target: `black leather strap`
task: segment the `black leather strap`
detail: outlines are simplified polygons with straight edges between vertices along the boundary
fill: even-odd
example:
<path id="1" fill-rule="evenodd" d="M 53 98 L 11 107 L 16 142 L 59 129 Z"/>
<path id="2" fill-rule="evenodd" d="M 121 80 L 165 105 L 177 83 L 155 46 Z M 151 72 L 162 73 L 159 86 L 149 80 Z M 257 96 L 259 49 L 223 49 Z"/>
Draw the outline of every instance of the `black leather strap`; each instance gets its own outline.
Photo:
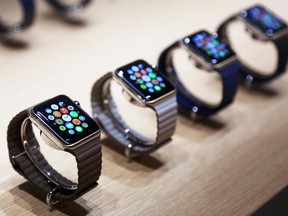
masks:
<path id="1" fill-rule="evenodd" d="M 3 23 L 0 20 L 0 34 L 3 35 L 11 33 L 16 33 L 20 32 L 25 29 L 31 26 L 34 20 L 35 14 L 35 5 L 34 0 L 19 0 L 23 10 L 23 17 L 22 22 L 11 27 L 12 26 L 7 26 Z"/>
<path id="2" fill-rule="evenodd" d="M 74 155 L 77 161 L 78 173 L 78 183 L 73 182 L 64 177 L 51 167 L 44 157 L 40 152 L 39 145 L 35 137 L 30 120 L 27 125 L 26 136 L 27 142 L 28 142 L 34 159 L 44 168 L 46 173 L 48 172 L 52 176 L 61 182 L 66 185 L 77 185 L 77 189 L 69 190 L 61 187 L 61 183 L 58 187 L 52 182 L 37 168 L 28 155 L 25 150 L 21 138 L 21 125 L 28 117 L 28 111 L 24 110 L 14 117 L 11 121 L 8 127 L 7 138 L 10 162 L 15 170 L 26 179 L 34 184 L 35 186 L 46 194 L 48 194 L 53 190 L 53 195 L 52 199 L 64 202 L 64 201 L 73 200 L 97 186 L 97 182 L 101 173 L 101 165 L 102 161 L 101 153 L 100 136 L 96 139 L 74 150 L 69 150 L 68 152 Z"/>
<path id="3" fill-rule="evenodd" d="M 74 2 L 72 5 L 66 5 L 62 3 L 58 0 L 46 0 L 55 10 L 61 13 L 65 14 L 73 12 L 76 12 L 80 11 L 90 3 L 91 3 L 92 0 L 82 0 Z"/>
<path id="4" fill-rule="evenodd" d="M 195 114 L 202 116 L 208 116 L 216 113 L 221 110 L 228 105 L 232 103 L 236 94 L 238 89 L 239 77 L 239 68 L 238 61 L 235 61 L 226 67 L 220 70 L 215 70 L 220 74 L 222 82 L 223 88 L 222 95 L 222 99 L 220 103 L 216 106 L 212 106 L 204 102 L 195 96 L 190 92 L 186 88 L 177 75 L 178 73 L 175 68 L 173 63 L 172 54 L 174 50 L 180 47 L 180 42 L 176 42 L 164 50 L 161 54 L 159 58 L 158 65 L 159 68 L 177 88 L 177 101 L 179 105 L 182 112 L 188 115 Z"/>
<path id="5" fill-rule="evenodd" d="M 113 77 L 111 72 L 105 75 L 98 80 L 97 80 L 92 89 L 91 96 L 92 109 L 93 113 L 93 117 L 100 123 L 103 130 L 113 139 L 121 146 L 128 151 L 127 156 L 132 155 L 147 154 L 152 152 L 156 150 L 168 141 L 170 140 L 175 130 L 176 125 L 177 107 L 176 99 L 175 94 L 154 106 L 150 107 L 155 111 L 157 119 L 157 137 L 155 141 L 149 139 L 141 135 L 137 132 L 129 127 L 124 121 L 121 117 L 117 110 L 116 106 L 112 97 L 110 93 L 110 83 Z M 148 142 L 153 144 L 147 145 L 144 144 Z"/>
<path id="6" fill-rule="evenodd" d="M 276 46 L 277 50 L 278 57 L 276 70 L 273 73 L 268 75 L 264 75 L 261 71 L 257 71 L 250 68 L 246 65 L 243 62 L 239 61 L 240 69 L 240 74 L 242 78 L 243 81 L 248 81 L 254 83 L 262 83 L 273 80 L 274 79 L 285 72 L 286 70 L 288 58 L 288 35 L 284 36 L 275 40 L 271 40 L 274 44 Z M 235 16 L 232 16 L 226 20 L 218 27 L 217 32 L 220 39 L 231 45 L 231 43 L 230 39 L 228 35 L 227 29 L 230 24 L 236 20 L 238 16 L 233 15 Z"/>

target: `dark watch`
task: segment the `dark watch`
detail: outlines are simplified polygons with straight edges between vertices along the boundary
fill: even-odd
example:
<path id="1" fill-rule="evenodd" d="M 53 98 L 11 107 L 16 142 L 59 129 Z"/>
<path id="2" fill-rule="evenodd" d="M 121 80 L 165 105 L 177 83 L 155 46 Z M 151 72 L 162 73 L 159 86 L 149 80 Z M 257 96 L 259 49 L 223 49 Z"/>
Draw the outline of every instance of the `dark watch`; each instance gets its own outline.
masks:
<path id="1" fill-rule="evenodd" d="M 79 103 L 75 103 L 71 99 L 64 95 L 59 95 L 21 112 L 12 119 L 8 127 L 8 132 L 7 137 L 10 161 L 15 170 L 42 191 L 46 194 L 46 202 L 50 205 L 70 200 L 74 200 L 98 185 L 97 182 L 101 173 L 101 160 L 100 127 L 85 111 L 80 108 Z M 72 182 L 63 176 L 50 166 L 40 151 L 39 145 L 32 128 L 33 123 L 41 132 L 41 136 L 48 145 L 59 150 L 65 151 L 75 156 L 77 162 L 78 172 L 78 182 Z"/>
<path id="2" fill-rule="evenodd" d="M 174 86 L 153 66 L 142 60 L 138 60 L 117 69 L 113 72 L 109 72 L 98 80 L 94 85 L 91 94 L 92 109 L 94 118 L 97 119 L 105 133 L 111 138 L 121 147 L 125 150 L 126 156 L 130 157 L 145 154 L 151 153 L 171 140 L 171 138 L 174 133 L 176 125 L 177 110 L 177 106 Z M 116 81 L 123 89 L 123 93 L 127 96 L 128 100 L 135 105 L 151 109 L 155 112 L 157 120 L 157 134 L 155 139 L 150 139 L 133 130 L 121 117 L 113 100 L 110 89 L 110 84 L 112 80 Z"/>
<path id="3" fill-rule="evenodd" d="M 16 24 L 12 26 L 8 26 L 4 24 L 4 23 L 0 21 L 0 33 L 1 37 L 3 34 L 4 36 L 9 35 L 14 33 L 18 33 L 31 26 L 33 22 L 35 14 L 35 5 L 34 0 L 19 0 L 20 5 L 21 4 L 23 12 L 23 18 L 21 23 Z"/>
<path id="4" fill-rule="evenodd" d="M 219 39 L 217 34 L 211 34 L 204 30 L 202 30 L 186 37 L 174 43 L 163 51 L 159 57 L 158 66 L 159 68 L 175 86 L 177 90 L 177 100 L 179 107 L 179 111 L 191 117 L 202 116 L 208 116 L 216 113 L 228 105 L 233 101 L 238 88 L 238 79 L 239 81 L 238 73 L 239 69 L 237 60 L 234 52 L 230 47 Z M 223 87 L 222 95 L 222 99 L 220 103 L 215 105 L 209 104 L 196 97 L 184 86 L 183 82 L 178 75 L 182 71 L 176 71 L 173 60 L 173 52 L 180 48 L 186 50 L 199 68 L 209 71 L 214 71 L 218 72 L 221 78 Z"/>
<path id="5" fill-rule="evenodd" d="M 78 0 L 69 5 L 64 3 L 60 0 L 46 0 L 56 11 L 57 12 L 63 15 L 68 15 L 73 14 L 73 13 L 82 11 L 84 7 L 85 7 L 93 0 Z"/>
<path id="6" fill-rule="evenodd" d="M 272 80 L 285 72 L 288 59 L 288 28 L 286 23 L 280 18 L 270 10 L 260 5 L 255 5 L 255 6 L 242 10 L 239 14 L 233 15 L 221 24 L 218 28 L 217 32 L 220 38 L 224 41 L 229 44 L 230 40 L 229 36 L 227 33 L 227 29 L 228 25 L 236 20 L 242 20 L 246 25 L 247 30 L 252 36 L 255 39 L 263 41 L 272 42 L 277 49 L 278 55 L 277 65 L 276 69 L 272 74 L 266 75 L 259 71 L 254 70 L 247 65 L 240 61 L 240 69 L 242 80 L 250 85 L 254 83 L 257 84 L 266 82 Z"/>

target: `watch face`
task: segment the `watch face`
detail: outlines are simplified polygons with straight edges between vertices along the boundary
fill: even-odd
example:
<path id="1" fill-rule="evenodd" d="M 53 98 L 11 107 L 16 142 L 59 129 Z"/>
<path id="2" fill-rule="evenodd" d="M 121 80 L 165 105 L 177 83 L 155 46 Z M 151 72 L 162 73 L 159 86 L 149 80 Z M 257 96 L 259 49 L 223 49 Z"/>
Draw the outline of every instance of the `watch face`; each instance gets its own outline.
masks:
<path id="1" fill-rule="evenodd" d="M 148 101 L 151 101 L 159 98 L 174 90 L 174 87 L 161 73 L 146 62 L 142 60 L 139 60 L 134 62 L 120 68 L 115 71 L 116 75 L 128 86 L 138 95 L 142 98 Z"/>
<path id="2" fill-rule="evenodd" d="M 220 63 L 229 58 L 235 55 L 235 54 L 232 50 L 227 44 L 222 42 L 217 39 L 217 35 L 212 35 L 206 31 L 200 31 L 183 39 L 184 44 L 185 44 L 199 55 L 205 59 L 205 60 L 214 65 Z"/>
<path id="3" fill-rule="evenodd" d="M 258 29 L 259 29 L 264 33 L 269 36 L 273 35 L 275 33 L 280 31 L 285 28 L 287 28 L 287 25 L 277 16 L 272 12 L 267 9 L 260 6 L 255 6 L 247 10 L 243 10 L 240 15 L 251 24 Z"/>
<path id="4" fill-rule="evenodd" d="M 48 129 L 56 136 L 63 141 L 65 145 L 70 145 L 74 144 L 95 133 L 100 129 L 96 122 L 69 98 L 64 95 L 59 95 L 42 103 L 35 106 L 32 110 L 33 114 L 40 120 L 39 122 L 43 124 Z"/>

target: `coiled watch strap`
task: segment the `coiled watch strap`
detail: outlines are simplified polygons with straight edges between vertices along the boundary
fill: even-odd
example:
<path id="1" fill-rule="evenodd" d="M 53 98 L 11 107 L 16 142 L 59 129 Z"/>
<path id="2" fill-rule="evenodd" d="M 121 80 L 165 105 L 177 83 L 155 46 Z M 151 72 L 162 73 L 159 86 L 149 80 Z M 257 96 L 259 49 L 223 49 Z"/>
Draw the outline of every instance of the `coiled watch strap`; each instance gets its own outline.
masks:
<path id="1" fill-rule="evenodd" d="M 101 125 L 103 130 L 120 145 L 126 149 L 127 156 L 150 153 L 154 151 L 171 139 L 176 127 L 177 105 L 175 95 L 170 96 L 153 106 L 149 107 L 155 111 L 157 119 L 157 136 L 155 141 L 149 139 L 141 135 L 134 130 L 130 129 L 128 125 L 123 120 L 118 112 L 110 92 L 110 83 L 113 77 L 112 72 L 109 72 L 98 80 L 93 86 L 91 94 L 91 99 L 93 115 Z"/>
<path id="2" fill-rule="evenodd" d="M 89 191 L 96 186 L 101 173 L 101 165 L 102 161 L 101 153 L 100 136 L 93 140 L 73 150 L 66 150 L 70 153 L 75 156 L 77 162 L 78 174 L 78 183 L 73 182 L 64 177 L 51 167 L 40 151 L 38 142 L 33 131 L 31 121 L 29 120 L 26 127 L 26 140 L 29 145 L 29 150 L 31 154 L 27 153 L 24 147 L 21 136 L 21 128 L 22 124 L 28 117 L 28 111 L 24 110 L 14 117 L 9 124 L 8 129 L 7 138 L 10 162 L 15 170 L 47 195 L 46 198 L 48 204 L 52 204 L 59 201 L 62 202 L 75 199 Z M 43 171 L 50 174 L 53 178 L 58 180 L 61 184 L 56 184 L 48 179 L 43 173 Z M 33 162 L 33 160 L 37 160 L 37 162 L 45 170 L 40 170 Z M 71 185 L 69 186 L 77 185 L 77 187 L 73 189 L 67 189 L 66 185 Z"/>
<path id="3" fill-rule="evenodd" d="M 58 0 L 46 0 L 49 4 L 53 6 L 59 13 L 67 14 L 68 13 L 81 11 L 82 9 L 90 3 L 91 3 L 92 0 L 82 0 L 74 2 L 71 6 L 70 4 L 69 6 L 62 3 Z"/>
<path id="4" fill-rule="evenodd" d="M 16 33 L 20 32 L 25 29 L 32 25 L 33 21 L 34 21 L 35 11 L 35 5 L 34 0 L 19 0 L 23 10 L 23 18 L 22 22 L 11 27 L 12 26 L 7 26 L 2 22 L 0 20 L 0 33 L 1 35 L 5 35 L 11 33 Z"/>
<path id="5" fill-rule="evenodd" d="M 218 106 L 212 106 L 202 101 L 187 90 L 181 81 L 178 77 L 177 73 L 173 64 L 172 54 L 174 50 L 180 47 L 180 42 L 176 42 L 170 46 L 162 52 L 159 58 L 158 64 L 159 68 L 177 88 L 177 101 L 179 105 L 182 112 L 187 115 L 192 115 L 208 116 L 216 113 L 221 110 L 232 102 L 237 92 L 239 80 L 239 69 L 237 60 L 230 64 L 226 67 L 216 71 L 220 74 L 222 82 L 223 88 L 222 95 L 222 99 Z"/>
<path id="6" fill-rule="evenodd" d="M 286 36 L 284 36 L 275 40 L 271 40 L 274 44 L 276 46 L 278 57 L 276 70 L 271 74 L 267 75 L 265 75 L 259 71 L 254 70 L 250 68 L 241 61 L 239 59 L 240 73 L 243 81 L 246 81 L 252 83 L 262 83 L 273 80 L 275 78 L 284 73 L 286 70 L 288 58 L 288 36 L 286 33 Z M 235 15 L 230 17 L 226 20 L 218 27 L 217 31 L 219 38 L 231 46 L 231 42 L 227 32 L 228 26 L 233 22 L 237 20 L 238 16 Z"/>

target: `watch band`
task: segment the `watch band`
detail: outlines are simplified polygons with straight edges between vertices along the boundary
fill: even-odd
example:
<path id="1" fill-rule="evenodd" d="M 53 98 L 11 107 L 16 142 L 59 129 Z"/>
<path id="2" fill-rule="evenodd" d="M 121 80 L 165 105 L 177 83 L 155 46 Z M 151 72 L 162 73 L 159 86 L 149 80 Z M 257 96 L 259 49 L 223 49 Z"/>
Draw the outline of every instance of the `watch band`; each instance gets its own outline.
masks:
<path id="1" fill-rule="evenodd" d="M 110 83 L 113 77 L 112 71 L 97 80 L 92 89 L 91 98 L 93 116 L 100 124 L 105 133 L 123 147 L 125 148 L 127 157 L 128 156 L 151 153 L 169 141 L 175 130 L 176 124 L 177 106 L 176 99 L 174 95 L 165 99 L 154 106 L 149 107 L 155 111 L 157 119 L 157 136 L 155 141 L 149 139 L 141 135 L 127 125 L 121 117 L 117 109 L 110 92 Z"/>
<path id="2" fill-rule="evenodd" d="M 3 34 L 16 33 L 20 32 L 25 29 L 32 25 L 33 21 L 34 21 L 35 11 L 35 5 L 34 0 L 19 0 L 23 10 L 23 18 L 22 22 L 11 27 L 12 26 L 7 26 L 2 22 L 0 20 L 0 34 Z"/>
<path id="3" fill-rule="evenodd" d="M 46 0 L 49 4 L 53 6 L 58 12 L 66 14 L 67 13 L 76 12 L 80 11 L 86 6 L 90 3 L 91 3 L 92 0 L 79 0 L 75 2 L 71 5 L 69 5 L 69 6 L 62 3 L 61 1 L 57 0 Z"/>
<path id="4" fill-rule="evenodd" d="M 240 74 L 243 80 L 252 83 L 263 83 L 272 80 L 285 72 L 287 66 L 288 58 L 288 33 L 287 35 L 272 41 L 276 47 L 278 56 L 278 60 L 276 69 L 273 73 L 268 75 L 264 75 L 261 71 L 257 71 L 250 68 L 242 62 L 239 59 L 240 73 Z M 230 17 L 226 20 L 219 26 L 217 30 L 218 36 L 219 38 L 228 44 L 231 44 L 227 31 L 228 25 L 236 20 L 237 20 L 238 16 L 235 15 Z"/>
<path id="5" fill-rule="evenodd" d="M 180 42 L 177 41 L 166 49 L 161 53 L 159 58 L 158 65 L 159 68 L 166 76 L 177 88 L 177 101 L 179 105 L 179 109 L 182 113 L 193 117 L 198 115 L 203 116 L 208 116 L 216 113 L 221 110 L 228 105 L 233 101 L 238 89 L 239 77 L 239 68 L 237 60 L 232 63 L 226 67 L 216 71 L 220 74 L 222 82 L 223 88 L 222 99 L 218 106 L 212 106 L 202 101 L 188 91 L 180 80 L 173 64 L 172 54 L 174 50 L 180 47 Z"/>
<path id="6" fill-rule="evenodd" d="M 72 150 L 66 150 L 70 153 L 75 156 L 77 162 L 78 174 L 78 183 L 73 182 L 64 177 L 51 167 L 40 151 L 38 142 L 34 134 L 30 119 L 27 123 L 26 127 L 26 144 L 29 143 L 29 153 L 24 149 L 25 143 L 22 142 L 21 131 L 22 124 L 28 117 L 28 110 L 24 110 L 14 117 L 11 121 L 8 127 L 7 138 L 10 162 L 15 170 L 42 191 L 46 194 L 46 200 L 47 204 L 52 205 L 58 202 L 64 202 L 70 200 L 74 200 L 97 186 L 97 182 L 101 173 L 101 154 L 100 135 L 99 137 L 76 149 Z M 39 167 L 33 163 L 33 160 L 37 160 L 38 164 L 42 166 L 49 175 L 58 180 L 62 184 L 56 184 L 50 180 L 47 176 L 43 175 L 43 170 L 39 170 Z M 71 186 L 71 188 L 67 190 L 67 185 Z"/>

